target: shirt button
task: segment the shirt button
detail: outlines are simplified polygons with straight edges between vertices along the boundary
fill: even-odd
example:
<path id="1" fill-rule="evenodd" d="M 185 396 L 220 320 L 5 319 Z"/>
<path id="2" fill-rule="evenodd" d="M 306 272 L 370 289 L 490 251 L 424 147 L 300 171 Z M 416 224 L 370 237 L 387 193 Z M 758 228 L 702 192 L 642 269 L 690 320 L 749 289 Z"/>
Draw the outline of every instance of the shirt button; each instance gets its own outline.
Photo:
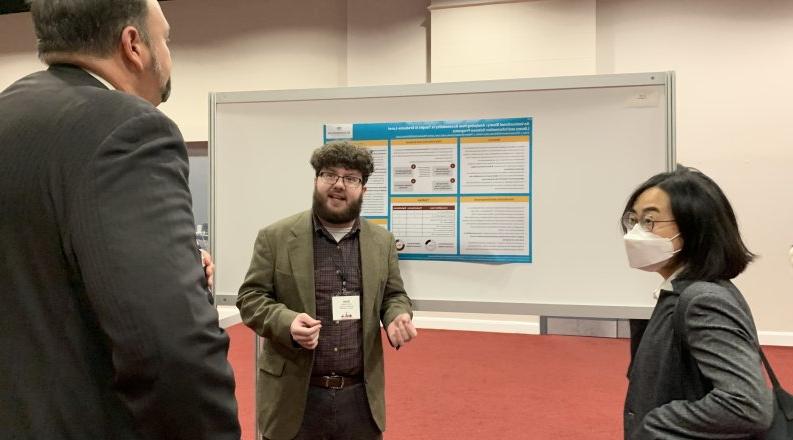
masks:
<path id="1" fill-rule="evenodd" d="M 334 347 L 333 350 L 334 352 L 338 352 L 338 347 Z"/>

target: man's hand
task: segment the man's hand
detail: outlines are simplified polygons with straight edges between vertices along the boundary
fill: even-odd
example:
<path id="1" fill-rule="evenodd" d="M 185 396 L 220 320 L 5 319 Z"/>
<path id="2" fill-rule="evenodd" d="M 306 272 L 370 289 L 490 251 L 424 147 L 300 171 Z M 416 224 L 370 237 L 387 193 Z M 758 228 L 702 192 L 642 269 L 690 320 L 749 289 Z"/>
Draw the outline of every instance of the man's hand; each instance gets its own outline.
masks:
<path id="1" fill-rule="evenodd" d="M 208 287 L 211 290 L 213 290 L 214 280 L 214 270 L 215 266 L 212 259 L 211 255 L 207 251 L 200 249 L 202 263 L 207 281 Z"/>
<path id="2" fill-rule="evenodd" d="M 387 335 L 392 346 L 398 349 L 402 345 L 408 342 L 417 336 L 417 331 L 412 322 L 410 315 L 407 313 L 402 313 L 404 314 L 397 315 L 387 328 Z"/>
<path id="3" fill-rule="evenodd" d="M 314 319 L 305 313 L 300 313 L 295 318 L 290 326 L 290 332 L 293 340 L 304 348 L 311 350 L 317 347 L 318 343 L 319 334 L 321 327 L 321 321 Z"/>

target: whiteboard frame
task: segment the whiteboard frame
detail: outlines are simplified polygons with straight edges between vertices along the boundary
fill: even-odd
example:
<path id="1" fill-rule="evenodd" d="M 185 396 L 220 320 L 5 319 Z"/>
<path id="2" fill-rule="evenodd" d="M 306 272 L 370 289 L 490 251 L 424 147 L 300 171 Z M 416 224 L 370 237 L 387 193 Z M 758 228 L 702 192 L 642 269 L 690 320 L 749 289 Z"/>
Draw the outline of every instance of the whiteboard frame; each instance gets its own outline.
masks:
<path id="1" fill-rule="evenodd" d="M 325 88 L 285 90 L 230 92 L 210 92 L 209 99 L 210 215 L 210 251 L 215 249 L 216 231 L 215 155 L 216 151 L 216 113 L 218 105 L 232 103 L 307 101 L 365 98 L 377 98 L 506 92 L 647 86 L 663 86 L 666 109 L 666 171 L 673 170 L 676 162 L 675 97 L 675 76 L 673 71 L 655 72 L 514 79 L 401 85 Z M 604 305 L 463 301 L 437 300 L 423 300 L 415 299 L 414 310 L 465 313 L 476 313 L 591 318 L 648 318 L 653 307 Z M 216 305 L 235 305 L 236 295 L 217 295 Z"/>

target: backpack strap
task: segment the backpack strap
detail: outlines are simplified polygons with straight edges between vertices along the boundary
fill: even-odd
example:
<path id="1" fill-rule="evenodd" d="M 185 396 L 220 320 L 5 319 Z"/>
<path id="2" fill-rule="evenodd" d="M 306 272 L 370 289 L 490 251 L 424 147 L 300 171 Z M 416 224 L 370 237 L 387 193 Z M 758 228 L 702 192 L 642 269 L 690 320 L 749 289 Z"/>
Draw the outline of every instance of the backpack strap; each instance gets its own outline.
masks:
<path id="1" fill-rule="evenodd" d="M 687 286 L 680 294 L 673 318 L 675 339 L 680 349 L 681 362 L 686 370 L 685 378 L 683 378 L 683 385 L 686 398 L 690 401 L 699 399 L 712 387 L 698 369 L 696 362 L 691 355 L 688 347 L 685 320 L 685 314 L 690 302 L 698 295 Z M 773 387 L 777 402 L 788 419 L 793 421 L 793 397 L 782 389 L 778 379 L 764 353 L 758 341 L 756 341 L 756 347 Z M 729 291 L 732 295 L 732 290 L 727 286 L 723 286 Z"/>
<path id="2" fill-rule="evenodd" d="M 759 350 L 758 350 L 764 366 L 766 370 L 771 382 L 774 389 L 778 389 L 782 387 L 781 386 L 772 368 L 763 351 L 761 347 L 758 346 Z"/>
<path id="3" fill-rule="evenodd" d="M 773 370 L 761 347 L 759 353 L 772 385 L 777 405 L 784 415 L 787 420 L 790 427 L 789 429 L 793 429 L 793 396 L 782 388 Z"/>

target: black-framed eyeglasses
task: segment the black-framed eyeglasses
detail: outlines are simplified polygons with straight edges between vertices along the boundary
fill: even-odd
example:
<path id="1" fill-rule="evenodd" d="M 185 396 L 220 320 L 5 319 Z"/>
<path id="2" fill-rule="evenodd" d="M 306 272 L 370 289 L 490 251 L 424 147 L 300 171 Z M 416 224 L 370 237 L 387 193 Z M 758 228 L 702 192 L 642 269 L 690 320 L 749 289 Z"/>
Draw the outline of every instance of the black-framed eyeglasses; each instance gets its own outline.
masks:
<path id="1" fill-rule="evenodd" d="M 647 215 L 640 217 L 636 214 L 632 212 L 626 212 L 622 218 L 622 223 L 626 230 L 630 230 L 634 228 L 636 224 L 639 224 L 642 229 L 648 232 L 652 232 L 655 224 L 655 223 L 676 222 L 672 219 L 668 220 L 661 220 L 653 219 L 651 216 Z"/>
<path id="2" fill-rule="evenodd" d="M 330 185 L 335 185 L 341 177 L 343 183 L 345 187 L 354 188 L 360 187 L 363 183 L 363 179 L 360 177 L 348 175 L 349 176 L 341 176 L 334 173 L 323 171 L 318 174 L 318 176 L 323 183 Z"/>

